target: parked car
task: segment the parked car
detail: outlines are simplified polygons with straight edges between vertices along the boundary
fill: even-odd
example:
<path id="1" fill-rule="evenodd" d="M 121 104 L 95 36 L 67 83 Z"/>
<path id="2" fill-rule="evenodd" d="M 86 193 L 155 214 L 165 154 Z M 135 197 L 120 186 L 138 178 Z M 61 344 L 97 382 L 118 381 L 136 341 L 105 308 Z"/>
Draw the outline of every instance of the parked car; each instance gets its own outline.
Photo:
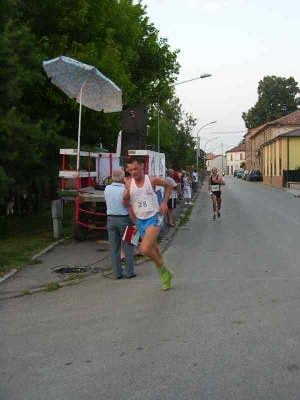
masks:
<path id="1" fill-rule="evenodd" d="M 233 176 L 236 177 L 237 175 L 238 170 L 234 170 Z"/>
<path id="2" fill-rule="evenodd" d="M 260 171 L 255 169 L 248 172 L 250 173 L 247 176 L 247 180 L 250 181 L 255 181 L 253 180 L 259 181 L 263 181 L 263 177 Z"/>
<path id="3" fill-rule="evenodd" d="M 238 178 L 236 179 L 241 179 L 244 171 L 242 170 L 244 169 L 239 169 L 236 176 Z"/>
<path id="4" fill-rule="evenodd" d="M 243 172 L 242 179 L 242 180 L 246 180 L 247 177 L 249 172 L 250 171 L 246 170 Z"/>

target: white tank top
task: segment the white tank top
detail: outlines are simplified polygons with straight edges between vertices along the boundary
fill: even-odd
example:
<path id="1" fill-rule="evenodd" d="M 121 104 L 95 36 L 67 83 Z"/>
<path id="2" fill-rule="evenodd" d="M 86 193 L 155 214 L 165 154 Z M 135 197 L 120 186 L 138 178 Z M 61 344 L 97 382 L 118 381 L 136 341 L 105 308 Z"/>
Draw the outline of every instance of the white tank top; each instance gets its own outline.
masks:
<path id="1" fill-rule="evenodd" d="M 157 195 L 154 191 L 149 177 L 148 175 L 145 175 L 144 183 L 142 187 L 138 188 L 133 177 L 131 180 L 130 193 L 131 206 L 137 218 L 144 220 L 149 218 L 155 215 L 159 212 L 159 207 Z"/>

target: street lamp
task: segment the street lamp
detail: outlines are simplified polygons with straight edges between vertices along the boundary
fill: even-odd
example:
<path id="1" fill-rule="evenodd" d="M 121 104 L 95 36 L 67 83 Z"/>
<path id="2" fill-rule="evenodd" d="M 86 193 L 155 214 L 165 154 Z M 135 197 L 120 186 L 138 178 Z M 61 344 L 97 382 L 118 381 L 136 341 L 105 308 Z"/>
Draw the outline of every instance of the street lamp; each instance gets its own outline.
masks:
<path id="1" fill-rule="evenodd" d="M 204 148 L 204 169 L 205 167 L 206 157 L 205 148 L 206 150 L 206 145 L 210 142 L 214 140 L 216 140 L 219 138 L 213 138 L 209 140 L 205 143 Z"/>
<path id="2" fill-rule="evenodd" d="M 198 170 L 198 161 L 200 149 L 200 137 L 198 136 L 200 131 L 205 127 L 211 124 L 217 123 L 217 121 L 213 121 L 211 122 L 206 124 L 201 127 L 200 128 L 197 133 L 196 139 L 197 143 L 197 154 L 196 158 L 197 172 Z"/>
<path id="3" fill-rule="evenodd" d="M 216 149 L 222 147 L 222 144 L 216 147 L 216 148 L 212 150 L 212 155 Z"/>
<path id="4" fill-rule="evenodd" d="M 158 109 L 157 126 L 157 130 L 158 148 L 158 152 L 160 152 L 160 98 L 164 90 L 164 89 L 159 93 L 158 102 Z M 171 87 L 175 86 L 189 82 L 200 79 L 211 77 L 211 74 L 207 73 L 204 73 L 199 77 L 184 81 L 180 82 L 170 85 Z"/>

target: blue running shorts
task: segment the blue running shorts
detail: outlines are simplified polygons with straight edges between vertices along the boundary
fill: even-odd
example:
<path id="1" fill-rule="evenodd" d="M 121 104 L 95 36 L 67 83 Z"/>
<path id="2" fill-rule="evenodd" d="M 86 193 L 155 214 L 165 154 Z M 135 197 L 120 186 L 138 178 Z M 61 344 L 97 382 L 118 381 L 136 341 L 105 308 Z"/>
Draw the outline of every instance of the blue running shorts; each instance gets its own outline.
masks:
<path id="1" fill-rule="evenodd" d="M 142 219 L 136 218 L 136 226 L 138 231 L 141 238 L 143 238 L 145 234 L 145 230 L 150 226 L 156 226 L 154 227 L 162 226 L 162 224 L 159 220 L 158 214 L 147 219 Z"/>

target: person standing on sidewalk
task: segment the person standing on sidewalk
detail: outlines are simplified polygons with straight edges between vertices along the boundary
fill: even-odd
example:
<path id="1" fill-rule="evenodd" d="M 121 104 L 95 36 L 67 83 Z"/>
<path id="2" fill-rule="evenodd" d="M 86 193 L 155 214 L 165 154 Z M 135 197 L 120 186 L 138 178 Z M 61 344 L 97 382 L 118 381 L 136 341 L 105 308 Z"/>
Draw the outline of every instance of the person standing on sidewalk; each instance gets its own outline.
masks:
<path id="1" fill-rule="evenodd" d="M 186 173 L 186 171 L 183 171 L 183 176 L 182 180 L 184 196 L 185 203 L 183 204 L 187 205 L 191 205 L 193 204 L 191 200 L 191 190 L 189 178 Z"/>
<path id="2" fill-rule="evenodd" d="M 194 170 L 192 174 L 192 182 L 193 180 L 192 185 L 193 193 L 196 195 L 198 193 L 199 181 L 199 176 L 197 170 L 198 169 L 194 169 Z"/>
<path id="3" fill-rule="evenodd" d="M 167 204 L 172 192 L 173 188 L 171 183 L 158 177 L 152 176 L 144 175 L 141 165 L 138 159 L 134 158 L 130 158 L 127 164 L 132 179 L 127 181 L 125 185 L 126 187 L 123 196 L 123 203 L 128 209 L 131 215 L 132 220 L 136 227 L 142 239 L 141 248 L 142 253 L 155 263 L 160 276 L 163 290 L 170 289 L 173 272 L 167 268 L 160 252 L 157 240 L 163 222 L 163 218 L 161 214 L 166 214 L 168 210 Z M 157 195 L 155 191 L 157 185 L 165 188 L 164 198 L 159 206 Z"/>
<path id="4" fill-rule="evenodd" d="M 168 219 L 167 225 L 170 227 L 176 227 L 176 226 L 173 222 L 172 217 L 173 209 L 177 208 L 176 207 L 177 193 L 177 184 L 173 178 L 174 176 L 174 170 L 172 169 L 168 169 L 167 171 L 167 175 L 166 180 L 172 184 L 173 188 L 172 194 L 171 195 L 168 201 L 168 206 L 167 221 Z"/>
<path id="5" fill-rule="evenodd" d="M 107 206 L 107 227 L 109 238 L 109 245 L 114 274 L 117 280 L 123 277 L 128 278 L 132 278 L 136 276 L 134 272 L 134 266 L 133 245 L 121 240 L 124 234 L 127 226 L 132 224 L 128 213 L 128 209 L 123 206 L 123 193 L 125 188 L 124 181 L 125 174 L 123 170 L 114 170 L 112 174 L 112 184 L 107 186 L 104 193 Z M 120 255 L 121 241 L 124 247 L 126 262 L 126 270 L 122 271 Z"/>
<path id="6" fill-rule="evenodd" d="M 177 183 L 178 201 L 179 202 L 183 200 L 183 191 L 181 185 L 181 179 L 183 170 L 181 168 L 180 171 L 176 170 L 173 177 L 174 181 Z"/>

